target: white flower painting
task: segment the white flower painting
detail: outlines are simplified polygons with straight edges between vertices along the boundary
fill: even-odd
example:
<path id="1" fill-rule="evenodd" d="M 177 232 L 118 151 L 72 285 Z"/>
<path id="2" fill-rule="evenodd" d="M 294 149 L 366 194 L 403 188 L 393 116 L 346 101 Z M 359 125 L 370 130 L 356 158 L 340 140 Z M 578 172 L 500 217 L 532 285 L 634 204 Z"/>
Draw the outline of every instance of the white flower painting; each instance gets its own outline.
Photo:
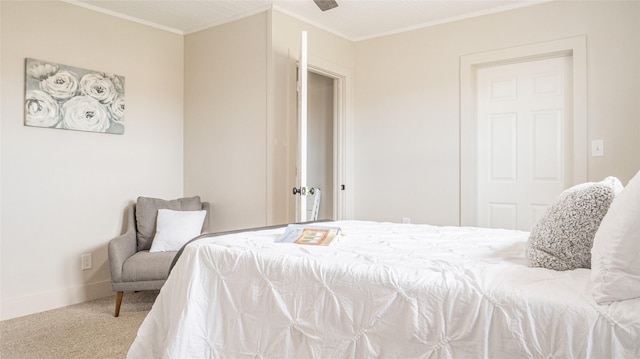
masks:
<path id="1" fill-rule="evenodd" d="M 124 111 L 125 107 L 124 92 L 124 77 L 116 75 L 38 60 L 27 58 L 25 77 L 26 86 L 25 103 L 25 125 L 30 126 L 120 134 L 124 134 Z"/>

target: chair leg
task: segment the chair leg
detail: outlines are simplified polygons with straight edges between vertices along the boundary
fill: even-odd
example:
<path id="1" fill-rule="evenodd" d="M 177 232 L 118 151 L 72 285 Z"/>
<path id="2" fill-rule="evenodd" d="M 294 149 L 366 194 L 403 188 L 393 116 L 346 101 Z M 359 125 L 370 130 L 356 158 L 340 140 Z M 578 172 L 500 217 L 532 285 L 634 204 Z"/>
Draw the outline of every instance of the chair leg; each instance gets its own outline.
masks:
<path id="1" fill-rule="evenodd" d="M 123 296 L 123 291 L 119 291 L 116 296 L 116 300 L 115 315 L 113 316 L 118 317 L 119 315 L 120 309 Z"/>

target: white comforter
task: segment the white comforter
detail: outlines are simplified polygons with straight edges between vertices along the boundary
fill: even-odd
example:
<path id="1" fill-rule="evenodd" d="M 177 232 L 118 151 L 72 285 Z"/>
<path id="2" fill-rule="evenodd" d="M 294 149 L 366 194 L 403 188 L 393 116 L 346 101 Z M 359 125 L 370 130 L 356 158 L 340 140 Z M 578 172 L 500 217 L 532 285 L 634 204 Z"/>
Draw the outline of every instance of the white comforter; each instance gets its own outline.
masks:
<path id="1" fill-rule="evenodd" d="M 516 231 L 350 221 L 330 223 L 341 227 L 344 235 L 327 247 L 273 243 L 285 228 L 206 238 L 188 245 L 143 323 L 128 354 L 129 358 L 530 358 L 640 358 L 640 299 L 599 306 L 591 296 L 590 270 L 584 269 L 563 272 L 527 267 L 524 253 L 528 233 Z"/>

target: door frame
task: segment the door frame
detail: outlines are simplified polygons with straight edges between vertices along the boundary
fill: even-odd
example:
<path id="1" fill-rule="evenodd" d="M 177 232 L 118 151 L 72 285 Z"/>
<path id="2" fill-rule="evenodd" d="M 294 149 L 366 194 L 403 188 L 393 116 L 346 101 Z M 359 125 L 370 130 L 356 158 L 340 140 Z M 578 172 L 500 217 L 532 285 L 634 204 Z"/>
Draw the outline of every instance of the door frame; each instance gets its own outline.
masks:
<path id="1" fill-rule="evenodd" d="M 310 56 L 308 60 L 308 71 L 324 76 L 333 80 L 333 182 L 333 187 L 330 194 L 333 196 L 333 216 L 335 220 L 341 220 L 345 218 L 346 210 L 346 204 L 345 191 L 340 186 L 346 183 L 346 131 L 346 120 L 347 116 L 346 107 L 346 100 L 347 100 L 345 88 L 346 80 L 346 75 L 339 73 L 339 69 L 328 69 L 325 64 L 321 64 L 321 60 L 314 58 Z M 328 195 L 327 191 L 323 191 L 324 195 Z"/>
<path id="2" fill-rule="evenodd" d="M 586 35 L 569 38 L 460 56 L 460 169 L 459 226 L 476 226 L 477 193 L 476 148 L 477 144 L 476 73 L 478 68 L 548 58 L 570 56 L 572 64 L 572 95 L 571 104 L 573 112 L 572 122 L 573 126 L 573 151 L 572 155 L 573 165 L 572 178 L 567 179 L 570 184 L 585 182 L 587 178 L 587 72 Z"/>

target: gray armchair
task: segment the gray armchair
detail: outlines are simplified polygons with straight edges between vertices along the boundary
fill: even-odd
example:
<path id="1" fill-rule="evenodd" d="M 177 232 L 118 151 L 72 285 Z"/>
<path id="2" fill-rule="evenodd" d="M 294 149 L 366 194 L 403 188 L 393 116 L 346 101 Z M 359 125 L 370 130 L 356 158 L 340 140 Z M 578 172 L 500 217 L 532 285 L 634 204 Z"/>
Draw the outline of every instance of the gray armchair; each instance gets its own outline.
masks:
<path id="1" fill-rule="evenodd" d="M 175 210 L 207 210 L 201 233 L 208 232 L 210 209 L 210 204 L 206 202 L 201 202 L 198 196 L 168 201 L 153 198 L 139 197 L 136 203 L 129 205 L 127 209 L 127 228 L 125 233 L 109 241 L 108 250 L 112 288 L 116 295 L 115 317 L 118 317 L 123 296 L 125 291 L 157 290 L 161 288 L 168 277 L 171 264 L 177 252 L 161 252 L 151 253 L 149 252 L 155 233 L 157 210 L 163 208 Z"/>

